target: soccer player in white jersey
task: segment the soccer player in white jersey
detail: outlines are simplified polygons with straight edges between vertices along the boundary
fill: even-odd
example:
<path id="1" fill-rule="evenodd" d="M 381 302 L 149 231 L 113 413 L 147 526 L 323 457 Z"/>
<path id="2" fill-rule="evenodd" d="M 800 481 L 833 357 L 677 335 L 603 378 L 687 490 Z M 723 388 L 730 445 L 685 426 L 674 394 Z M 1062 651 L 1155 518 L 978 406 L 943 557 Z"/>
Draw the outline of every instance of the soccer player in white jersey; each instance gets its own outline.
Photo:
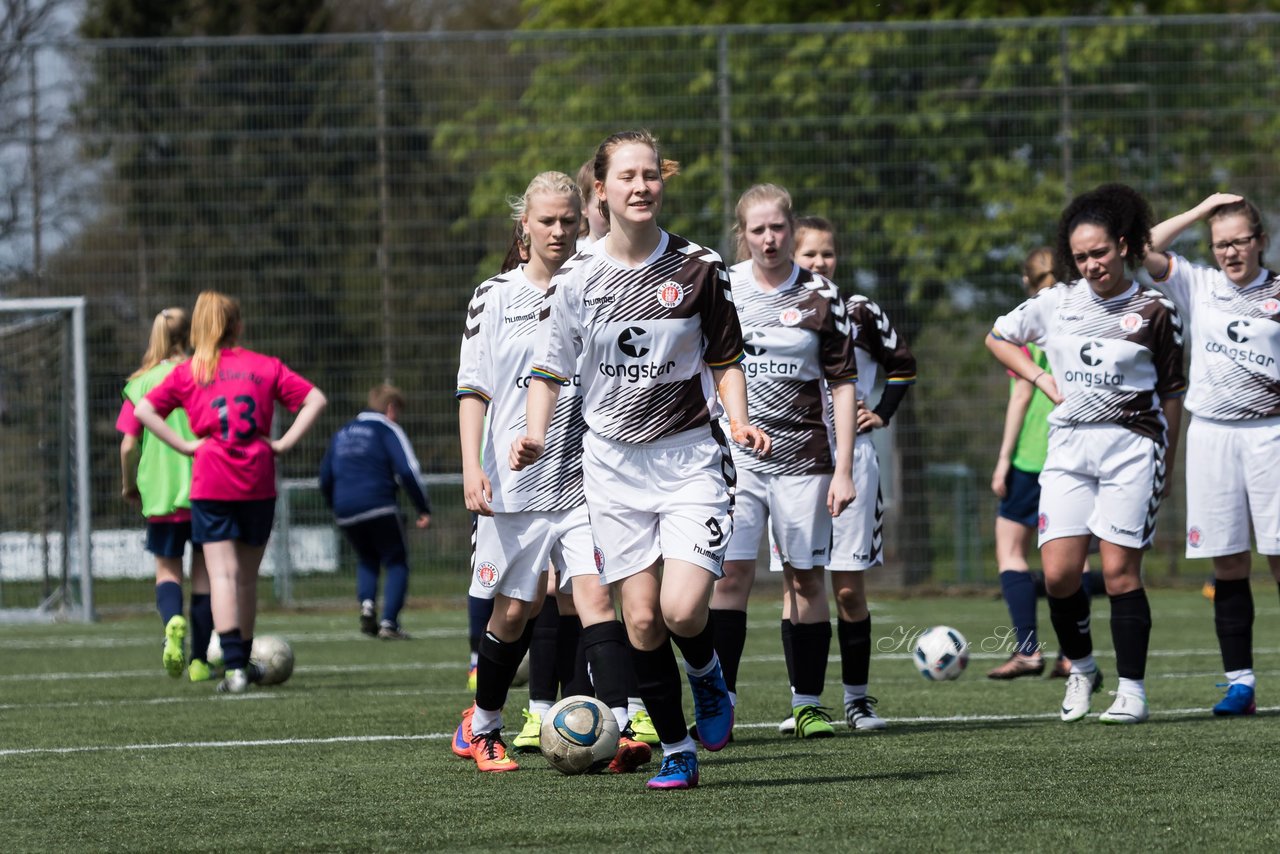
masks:
<path id="1" fill-rule="evenodd" d="M 1110 610 L 1118 680 L 1115 702 L 1099 717 L 1104 723 L 1135 724 L 1149 718 L 1144 681 L 1151 616 L 1141 577 L 1142 551 L 1150 545 L 1158 506 L 1167 491 L 1185 390 L 1181 319 L 1173 303 L 1159 293 L 1136 285 L 1126 270 L 1141 264 L 1150 238 L 1152 215 L 1145 198 L 1127 186 L 1111 183 L 1074 198 L 1060 218 L 1056 247 L 1060 269 L 1077 269 L 1082 278 L 1046 289 L 997 320 L 985 343 L 1000 362 L 1053 400 L 1048 452 L 1040 478 L 1039 538 L 1052 624 L 1071 667 L 1059 716 L 1066 722 L 1083 719 L 1103 679 L 1093 658 L 1088 594 L 1082 589 L 1082 571 L 1091 535 L 1098 538 Z M 1052 373 L 1037 367 L 1021 346 L 1031 341 L 1047 352 Z"/>
<path id="2" fill-rule="evenodd" d="M 1145 263 L 1159 290 L 1171 297 L 1189 320 L 1191 345 L 1190 387 L 1185 405 L 1192 415 L 1186 437 L 1187 532 L 1186 555 L 1192 558 L 1211 558 L 1216 585 L 1214 600 L 1215 624 L 1228 683 L 1226 695 L 1211 710 L 1217 716 L 1254 715 L 1256 683 L 1252 658 L 1253 599 L 1250 586 L 1250 522 L 1259 552 L 1266 556 L 1272 574 L 1280 583 L 1280 480 L 1274 472 L 1280 444 L 1280 276 L 1262 266 L 1269 239 L 1257 207 L 1239 195 L 1214 194 L 1193 208 L 1152 227 L 1152 246 Z M 1208 221 L 1211 245 L 1219 270 L 1194 264 L 1166 249 L 1183 230 L 1200 220 Z"/>
<path id="3" fill-rule="evenodd" d="M 643 130 L 610 135 L 598 148 L 594 162 L 595 194 L 611 223 L 607 236 L 570 261 L 554 279 L 543 307 L 528 392 L 527 433 L 510 446 L 510 465 L 517 472 L 538 461 L 548 446 L 547 429 L 561 385 L 579 369 L 588 432 L 583 441 L 582 465 L 600 578 L 619 589 L 641 695 L 661 739 L 664 760 L 649 788 L 686 789 L 698 785 L 697 750 L 686 728 L 678 669 L 670 642 L 680 647 L 694 698 L 695 717 L 702 745 L 717 751 L 729 741 L 734 714 L 708 626 L 708 604 L 731 531 L 731 490 L 736 476 L 728 444 L 717 422 L 722 405 L 729 414 L 733 441 L 766 455 L 771 444 L 766 434 L 749 424 L 742 367 L 743 343 L 726 270 L 717 254 L 658 227 L 665 178 L 675 165 L 661 159 L 655 139 Z"/>
<path id="4" fill-rule="evenodd" d="M 871 648 L 871 618 L 866 595 L 865 572 L 883 563 L 882 538 L 882 507 L 878 458 L 872 441 L 860 440 L 855 443 L 853 473 L 856 496 L 852 504 L 833 521 L 833 545 L 828 566 L 837 612 L 837 643 L 840 651 L 845 721 L 854 732 L 868 733 L 884 729 L 888 723 L 875 712 L 877 698 L 868 694 Z M 879 305 L 862 295 L 853 295 L 846 301 L 857 366 L 857 434 L 864 435 L 887 426 L 916 377 L 916 359 Z M 834 226 L 823 217 L 809 216 L 797 219 L 795 262 L 831 280 L 834 276 L 838 259 Z M 794 619 L 790 600 L 784 600 L 781 631 L 789 675 L 799 667 L 793 641 Z M 880 397 L 873 407 L 867 405 L 881 369 L 885 374 L 885 384 Z M 781 722 L 779 732 L 795 732 L 794 715 Z M 781 569 L 775 544 L 771 544 L 771 570 Z"/>
<path id="5" fill-rule="evenodd" d="M 790 193 L 773 183 L 749 187 L 736 204 L 739 263 L 728 271 L 747 353 L 743 366 L 747 379 L 748 410 L 753 423 L 768 433 L 774 444 L 768 460 L 741 451 L 734 454 L 738 474 L 733 528 L 721 577 L 711 600 L 711 622 L 727 686 L 737 706 L 736 679 L 746 636 L 748 598 L 755 578 L 757 553 L 766 528 L 781 558 L 784 600 L 793 615 L 792 704 L 796 736 L 808 739 L 834 736 L 829 715 L 820 702 L 830 650 L 831 632 L 823 569 L 830 558 L 832 522 L 854 499 L 853 467 L 856 365 L 847 312 L 834 284 L 794 263 L 794 218 Z M 826 386 L 830 388 L 834 415 L 828 416 Z"/>
<path id="6" fill-rule="evenodd" d="M 512 680 L 529 644 L 532 612 L 544 597 L 548 560 L 557 568 L 561 586 L 571 585 L 584 629 L 582 634 L 600 698 L 613 710 L 623 734 L 610 770 L 629 771 L 650 760 L 650 747 L 630 738 L 626 720 L 625 637 L 608 594 L 597 577 L 582 482 L 581 451 L 585 429 L 576 371 L 565 373 L 570 390 L 560 398 L 546 432 L 547 454 L 535 465 L 520 473 L 510 471 L 503 452 L 523 429 L 525 387 L 544 292 L 556 271 L 573 252 L 582 205 L 573 180 L 558 171 L 539 174 L 512 206 L 529 241 L 529 262 L 479 285 L 471 302 L 461 349 L 458 390 L 465 502 L 478 515 L 471 595 L 495 600 L 494 610 L 480 645 L 474 706 L 464 712 L 451 746 L 455 755 L 472 758 L 480 771 L 501 772 L 518 768 L 501 739 L 502 711 Z"/>

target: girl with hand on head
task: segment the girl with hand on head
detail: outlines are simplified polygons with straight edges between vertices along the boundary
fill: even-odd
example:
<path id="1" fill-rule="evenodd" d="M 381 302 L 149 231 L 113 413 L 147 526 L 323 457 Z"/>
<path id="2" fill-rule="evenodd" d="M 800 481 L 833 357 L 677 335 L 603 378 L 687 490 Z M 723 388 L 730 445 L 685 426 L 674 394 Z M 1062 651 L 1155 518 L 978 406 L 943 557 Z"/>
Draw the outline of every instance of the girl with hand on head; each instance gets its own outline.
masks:
<path id="1" fill-rule="evenodd" d="M 1251 568 L 1250 523 L 1258 552 L 1265 555 L 1273 576 L 1280 582 L 1280 481 L 1273 469 L 1280 450 L 1280 277 L 1262 265 L 1270 240 L 1257 207 L 1239 195 L 1216 193 L 1198 205 L 1153 227 L 1145 264 L 1158 290 L 1168 295 L 1189 319 L 1191 338 L 1190 388 L 1185 405 L 1192 414 L 1186 438 L 1187 532 L 1186 556 L 1213 559 L 1215 626 L 1228 682 L 1226 695 L 1211 709 L 1218 716 L 1250 715 L 1256 711 L 1252 639 L 1254 607 L 1249 578 Z M 1180 233 L 1197 221 L 1208 221 L 1211 248 L 1219 269 L 1194 264 L 1167 250 Z"/>
<path id="2" fill-rule="evenodd" d="M 771 440 L 748 420 L 742 337 L 725 268 L 717 254 L 661 229 L 658 224 L 665 179 L 675 167 L 660 157 L 656 140 L 644 130 L 613 134 L 600 145 L 594 160 L 595 196 L 610 220 L 609 234 L 563 267 L 547 292 L 535 346 L 527 403 L 527 433 L 511 444 L 509 463 L 515 472 L 534 464 L 548 449 L 547 431 L 561 387 L 582 367 L 580 378 L 588 431 L 583 441 L 582 464 L 597 566 L 602 579 L 619 591 L 640 692 L 660 738 L 665 759 L 649 788 L 684 789 L 699 783 L 696 748 L 686 729 L 678 669 L 670 643 L 679 646 L 694 697 L 696 723 L 703 747 L 719 751 L 732 734 L 733 710 L 708 625 L 708 605 L 731 531 L 731 490 L 736 477 L 728 440 L 717 424 L 722 404 L 729 417 L 731 440 L 764 456 Z"/>
<path id="3" fill-rule="evenodd" d="M 226 671 L 218 692 L 242 693 L 262 675 L 248 663 L 256 620 L 258 572 L 275 515 L 275 456 L 290 451 L 314 423 L 328 402 L 320 391 L 277 359 L 239 346 L 243 328 L 238 302 L 215 291 L 200 293 L 192 317 L 193 358 L 178 365 L 136 408 L 136 418 L 167 445 L 194 458 L 191 492 L 193 542 L 202 545 L 209 572 L 214 622 L 223 650 Z M 269 439 L 276 401 L 297 413 L 292 424 L 278 440 Z M 179 406 L 186 410 L 196 439 L 183 439 L 163 419 Z"/>
<path id="4" fill-rule="evenodd" d="M 1157 292 L 1139 287 L 1127 271 L 1141 264 L 1151 233 L 1152 215 L 1146 199 L 1127 186 L 1112 183 L 1076 197 L 1060 217 L 1056 250 L 1061 269 L 1077 269 L 1081 279 L 1044 290 L 998 320 L 985 343 L 1002 364 L 1043 392 L 1054 404 L 1046 460 L 1040 477 L 1039 538 L 1051 618 L 1061 649 L 1072 664 L 1059 716 L 1067 722 L 1083 719 L 1103 678 L 1093 658 L 1088 595 L 1082 587 L 1082 573 L 1091 537 L 1098 537 L 1104 579 L 1111 606 L 1111 627 L 1119 679 L 1115 702 L 1099 717 L 1103 723 L 1134 724 L 1149 718 L 1144 679 L 1152 616 L 1141 578 L 1142 551 L 1150 546 L 1157 509 L 1167 491 L 1186 383 L 1182 370 L 1182 322 L 1174 305 Z M 1022 348 L 1028 341 L 1044 347 L 1053 372 L 1038 367 Z"/>

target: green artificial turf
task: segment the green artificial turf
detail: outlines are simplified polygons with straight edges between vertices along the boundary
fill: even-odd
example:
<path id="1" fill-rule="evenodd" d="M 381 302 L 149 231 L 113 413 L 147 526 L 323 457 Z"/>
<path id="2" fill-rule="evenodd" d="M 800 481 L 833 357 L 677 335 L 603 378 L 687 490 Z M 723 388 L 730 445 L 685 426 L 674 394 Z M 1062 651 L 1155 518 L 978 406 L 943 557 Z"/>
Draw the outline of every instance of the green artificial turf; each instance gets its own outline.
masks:
<path id="1" fill-rule="evenodd" d="M 983 674 L 1006 656 L 997 637 L 1008 616 L 994 596 L 873 600 L 872 692 L 891 727 L 880 733 L 854 734 L 841 724 L 834 739 L 804 742 L 777 734 L 789 698 L 778 638 L 778 604 L 768 595 L 753 602 L 734 742 L 719 754 L 701 753 L 701 787 L 690 792 L 647 792 L 644 775 L 563 777 L 537 756 L 522 756 L 519 772 L 484 776 L 450 753 L 448 740 L 465 705 L 465 613 L 414 611 L 403 615 L 412 642 L 378 642 L 358 635 L 355 614 L 265 614 L 258 632 L 284 635 L 294 645 L 298 668 L 287 684 L 234 697 L 214 696 L 213 684 L 171 680 L 160 668 L 160 624 L 155 616 L 90 625 L 0 626 L 0 847 L 9 852 L 52 850 L 391 850 L 719 851 L 836 850 L 914 851 L 1277 850 L 1274 744 L 1280 734 L 1280 703 L 1270 701 L 1280 659 L 1280 611 L 1271 585 L 1259 583 L 1255 639 L 1260 711 L 1254 719 L 1214 719 L 1207 711 L 1222 693 L 1211 605 L 1198 592 L 1153 590 L 1154 627 L 1147 683 L 1153 719 L 1137 727 L 1106 727 L 1091 719 L 1068 726 L 1056 718 L 1064 683 L 1035 677 L 994 683 Z M 929 684 L 916 673 L 901 638 L 939 622 L 959 628 L 974 646 L 969 671 L 954 683 Z M 1094 703 L 1095 715 L 1109 704 L 1115 675 L 1104 599 L 1094 612 L 1095 644 L 1107 681 Z M 525 690 L 513 689 L 506 713 L 510 736 L 520 724 Z M 839 707 L 839 665 L 833 655 L 825 699 Z M 1044 606 L 1040 608 L 1042 639 L 1054 645 Z"/>

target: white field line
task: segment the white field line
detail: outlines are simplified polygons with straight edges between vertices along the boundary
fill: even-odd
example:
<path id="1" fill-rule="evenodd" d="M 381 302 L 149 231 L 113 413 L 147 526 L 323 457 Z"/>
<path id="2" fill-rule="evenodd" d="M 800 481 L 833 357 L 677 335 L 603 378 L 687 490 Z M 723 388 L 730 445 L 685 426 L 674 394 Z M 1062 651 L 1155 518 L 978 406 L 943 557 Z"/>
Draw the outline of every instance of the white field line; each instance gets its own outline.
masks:
<path id="1" fill-rule="evenodd" d="M 330 665 L 314 665 L 296 668 L 295 673 L 346 673 L 376 671 L 381 672 L 410 671 L 455 670 L 464 674 L 466 666 L 457 662 L 408 663 Z M 142 678 L 153 679 L 161 673 L 159 667 L 143 670 L 80 672 L 61 672 L 0 675 L 0 682 L 63 681 L 71 681 L 81 679 Z"/>
<path id="2" fill-rule="evenodd" d="M 297 693 L 278 693 L 271 691 L 256 691 L 244 695 L 224 696 L 213 693 L 185 696 L 140 699 L 49 701 L 26 703 L 0 703 L 0 711 L 63 710 L 86 708 L 171 705 L 231 701 L 260 700 L 314 699 L 314 695 Z M 468 692 L 461 686 L 457 688 L 421 688 L 359 690 L 361 699 L 380 697 L 450 697 L 465 696 Z M 306 672 L 352 672 L 385 671 L 409 669 L 440 669 L 442 665 L 408 666 L 389 665 L 373 666 L 356 666 L 334 665 L 306 668 Z M 1148 675 L 1147 680 L 1221 679 L 1221 671 L 1190 671 Z M 875 683 L 898 685 L 909 682 L 917 684 L 919 680 L 909 675 L 877 678 Z M 739 682 L 739 688 L 777 688 L 776 683 L 753 679 Z M 1257 676 L 1268 677 L 1280 675 L 1279 670 L 1255 670 Z M 155 679 L 156 671 L 148 670 L 139 674 Z M 752 660 L 782 661 L 781 656 L 774 658 L 761 657 Z M 446 668 L 451 669 L 457 665 L 449 664 Z"/>
<path id="3" fill-rule="evenodd" d="M 135 752 L 165 750 L 222 749 L 339 744 L 446 740 L 453 736 L 452 731 L 410 735 L 366 735 L 317 738 L 261 739 L 254 740 L 147 743 L 120 745 L 87 745 L 60 747 L 20 748 L 0 749 L 0 757 L 40 755 L 61 755 L 103 752 Z M 1043 714 L 922 716 L 891 719 L 893 724 L 988 723 L 1051 720 L 1059 718 L 1057 711 Z M 1203 707 L 1151 711 L 1152 719 L 1207 716 Z M 736 724 L 739 729 L 776 729 L 778 722 L 747 723 Z M 1280 712 L 1280 706 L 1259 708 L 1258 712 L 1269 713 Z"/>
<path id="4" fill-rule="evenodd" d="M 461 662 L 412 663 L 310 665 L 297 668 L 296 673 L 327 674 L 409 671 L 466 670 Z M 0 683 L 25 682 L 92 680 L 119 678 L 129 679 L 136 678 L 155 679 L 160 673 L 158 668 L 142 670 L 80 672 L 58 672 L 0 675 Z M 1219 649 L 1150 650 L 1150 658 L 1167 658 L 1220 656 Z M 742 663 L 779 663 L 784 660 L 782 655 L 743 656 Z M 912 660 L 910 653 L 872 653 L 876 661 Z M 1005 660 L 1007 652 L 971 653 L 970 660 Z M 1280 654 L 1280 648 L 1265 648 L 1253 650 L 1259 656 Z M 1114 658 L 1114 652 L 1107 649 L 1095 650 L 1095 658 Z M 1168 675 L 1155 674 L 1162 679 Z"/>

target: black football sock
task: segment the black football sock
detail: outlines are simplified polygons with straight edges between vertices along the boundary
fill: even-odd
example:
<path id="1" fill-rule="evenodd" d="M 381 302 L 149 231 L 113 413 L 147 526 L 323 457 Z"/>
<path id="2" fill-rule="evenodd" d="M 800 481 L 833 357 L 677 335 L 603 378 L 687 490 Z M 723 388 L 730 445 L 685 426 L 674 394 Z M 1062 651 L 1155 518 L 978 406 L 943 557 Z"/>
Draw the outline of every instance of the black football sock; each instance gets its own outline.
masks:
<path id="1" fill-rule="evenodd" d="M 626 635 L 621 623 L 611 620 L 606 622 L 582 628 L 582 645 L 589 663 L 595 696 L 611 708 L 625 708 L 627 704 L 627 676 L 632 667 L 631 657 L 626 642 Z"/>
<path id="2" fill-rule="evenodd" d="M 854 621 L 838 620 L 837 627 L 838 644 L 840 648 L 843 684 L 857 686 L 868 684 L 871 653 L 871 617 L 867 616 L 864 620 Z"/>
<path id="3" fill-rule="evenodd" d="M 826 622 L 807 624 L 793 622 L 792 632 L 795 660 L 795 675 L 794 692 L 799 695 L 817 696 L 821 694 L 824 686 L 832 633 L 830 623 Z"/>
<path id="4" fill-rule="evenodd" d="M 1217 579 L 1214 599 L 1215 625 L 1225 672 L 1252 669 L 1252 632 L 1255 611 L 1250 582 L 1248 578 L 1235 580 Z"/>
<path id="5" fill-rule="evenodd" d="M 714 646 L 720 661 L 725 681 L 729 691 L 736 692 L 736 681 L 744 648 L 747 628 L 747 614 L 745 610 L 711 609 L 709 613 L 709 622 L 712 628 Z"/>
<path id="6" fill-rule="evenodd" d="M 554 703 L 557 697 L 558 683 L 556 664 L 556 651 L 559 617 L 557 601 L 552 595 L 544 598 L 542 610 L 532 622 L 532 638 L 529 650 L 529 700 L 537 702 Z"/>
<path id="7" fill-rule="evenodd" d="M 632 648 L 631 652 L 640 694 L 661 741 L 667 744 L 675 744 L 689 737 L 682 706 L 680 672 L 670 643 L 663 643 L 657 650 L 643 651 Z"/>
<path id="8" fill-rule="evenodd" d="M 1140 588 L 1130 592 L 1109 597 L 1111 606 L 1110 625 L 1116 657 L 1117 677 L 1141 681 L 1144 677 L 1152 622 L 1148 599 L 1144 589 Z"/>
<path id="9" fill-rule="evenodd" d="M 524 632 L 515 642 L 503 642 L 490 632 L 486 632 L 481 641 L 477 671 L 477 685 L 475 703 L 478 708 L 488 711 L 500 712 L 505 704 L 509 690 L 517 669 L 527 650 L 532 634 L 532 625 L 526 625 Z"/>
<path id="10" fill-rule="evenodd" d="M 1079 660 L 1091 655 L 1093 650 L 1090 627 L 1090 610 L 1089 597 L 1082 588 L 1069 596 L 1060 598 L 1048 595 L 1048 601 L 1051 621 L 1058 639 L 1060 651 L 1070 660 Z"/>

